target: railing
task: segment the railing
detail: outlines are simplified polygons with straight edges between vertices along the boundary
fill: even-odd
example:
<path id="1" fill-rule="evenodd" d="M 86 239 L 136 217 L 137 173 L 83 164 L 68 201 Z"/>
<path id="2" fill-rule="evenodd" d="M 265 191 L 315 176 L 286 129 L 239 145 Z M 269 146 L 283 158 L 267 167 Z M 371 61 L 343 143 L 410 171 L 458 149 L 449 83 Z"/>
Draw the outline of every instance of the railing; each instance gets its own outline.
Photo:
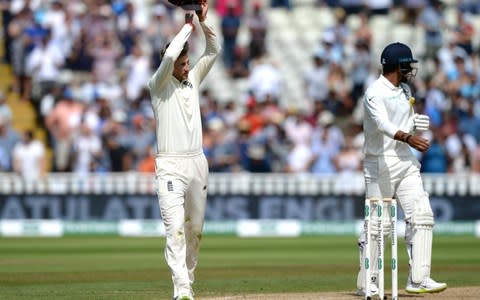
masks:
<path id="1" fill-rule="evenodd" d="M 320 176 L 312 174 L 283 174 L 279 173 L 265 174 L 241 173 L 211 173 L 209 177 L 209 193 L 220 195 L 234 194 L 247 195 L 362 195 L 364 191 L 364 181 L 362 173 L 347 174 L 348 176 L 339 174 L 326 176 Z M 0 194 L 150 194 L 156 194 L 156 187 L 154 174 L 148 174 L 132 172 L 124 173 L 90 174 L 86 177 L 81 177 L 72 173 L 51 173 L 38 181 L 28 181 L 13 173 L 0 173 Z M 439 196 L 444 195 L 480 195 L 480 174 L 468 173 L 470 174 L 422 174 L 425 188 L 430 194 Z"/>

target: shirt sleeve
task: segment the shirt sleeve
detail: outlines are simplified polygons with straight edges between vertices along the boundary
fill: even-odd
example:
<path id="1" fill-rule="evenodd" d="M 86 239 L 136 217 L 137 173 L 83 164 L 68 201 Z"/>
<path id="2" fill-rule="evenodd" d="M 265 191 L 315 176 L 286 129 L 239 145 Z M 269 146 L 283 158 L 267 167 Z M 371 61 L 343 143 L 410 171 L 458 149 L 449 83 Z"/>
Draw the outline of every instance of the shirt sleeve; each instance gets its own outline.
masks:
<path id="1" fill-rule="evenodd" d="M 397 126 L 389 121 L 387 112 L 383 102 L 382 96 L 374 95 L 371 93 L 366 93 L 364 101 L 365 101 L 365 106 L 366 110 L 365 111 L 370 117 L 378 129 L 386 135 L 393 139 L 394 136 L 399 129 Z"/>
<path id="2" fill-rule="evenodd" d="M 203 22 L 200 22 L 200 25 L 205 36 L 206 45 L 205 50 L 201 57 L 192 70 L 192 72 L 196 82 L 201 83 L 204 79 L 213 65 L 217 57 L 221 50 L 217 37 L 215 33 L 212 28 L 207 25 Z"/>
<path id="3" fill-rule="evenodd" d="M 150 79 L 148 85 L 151 91 L 156 93 L 157 92 L 164 88 L 173 72 L 175 62 L 183 49 L 184 46 L 191 34 L 193 29 L 191 25 L 185 24 L 180 31 L 171 42 L 166 50 L 159 67 Z"/>

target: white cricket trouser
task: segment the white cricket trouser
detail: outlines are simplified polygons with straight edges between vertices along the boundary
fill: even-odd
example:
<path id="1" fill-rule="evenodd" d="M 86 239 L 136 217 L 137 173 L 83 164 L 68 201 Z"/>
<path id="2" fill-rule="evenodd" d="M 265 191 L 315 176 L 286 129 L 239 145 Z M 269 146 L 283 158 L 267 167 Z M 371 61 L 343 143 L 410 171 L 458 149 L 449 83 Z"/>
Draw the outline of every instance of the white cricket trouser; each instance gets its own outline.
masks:
<path id="1" fill-rule="evenodd" d="M 160 209 L 166 233 L 165 259 L 172 272 L 172 279 L 174 287 L 174 297 L 182 295 L 194 295 L 191 286 L 194 280 L 194 272 L 197 261 L 204 220 L 207 193 L 208 163 L 203 152 L 183 155 L 158 155 L 156 159 L 156 167 L 157 191 Z"/>
<path id="2" fill-rule="evenodd" d="M 387 157 L 367 156 L 364 161 L 364 170 L 366 189 L 366 198 L 390 198 L 395 197 L 405 215 L 405 221 L 407 222 L 413 217 L 415 206 L 415 200 L 424 194 L 424 190 L 422 180 L 420 173 L 420 164 L 416 159 L 412 159 L 401 157 Z M 360 250 L 360 271 L 357 280 L 357 288 L 363 288 L 364 276 L 363 255 L 365 243 L 365 235 L 363 227 L 358 242 Z M 372 265 L 372 277 L 378 273 L 376 264 Z M 372 256 L 376 255 L 376 251 L 373 247 Z M 372 262 L 377 262 L 376 257 L 373 257 Z M 406 236 L 407 241 L 412 238 Z"/>

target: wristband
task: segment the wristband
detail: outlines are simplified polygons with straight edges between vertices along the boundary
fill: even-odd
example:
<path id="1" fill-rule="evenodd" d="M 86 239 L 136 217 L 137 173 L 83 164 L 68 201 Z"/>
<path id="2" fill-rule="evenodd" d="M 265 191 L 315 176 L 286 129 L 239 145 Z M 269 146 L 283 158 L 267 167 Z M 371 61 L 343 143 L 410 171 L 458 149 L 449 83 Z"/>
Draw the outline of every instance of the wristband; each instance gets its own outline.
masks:
<path id="1" fill-rule="evenodd" d="M 408 142 L 409 138 L 413 135 L 409 134 L 406 138 L 405 141 L 408 145 Z"/>

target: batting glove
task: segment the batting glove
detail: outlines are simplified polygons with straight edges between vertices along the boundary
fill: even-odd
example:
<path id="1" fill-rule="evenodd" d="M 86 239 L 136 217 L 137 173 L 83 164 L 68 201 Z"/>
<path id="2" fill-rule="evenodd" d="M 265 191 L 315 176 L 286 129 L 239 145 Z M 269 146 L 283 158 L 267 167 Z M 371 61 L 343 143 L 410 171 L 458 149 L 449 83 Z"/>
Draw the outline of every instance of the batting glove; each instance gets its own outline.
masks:
<path id="1" fill-rule="evenodd" d="M 414 131 L 427 131 L 429 128 L 430 123 L 429 116 L 421 114 L 415 114 L 413 119 L 414 127 L 413 126 Z"/>

